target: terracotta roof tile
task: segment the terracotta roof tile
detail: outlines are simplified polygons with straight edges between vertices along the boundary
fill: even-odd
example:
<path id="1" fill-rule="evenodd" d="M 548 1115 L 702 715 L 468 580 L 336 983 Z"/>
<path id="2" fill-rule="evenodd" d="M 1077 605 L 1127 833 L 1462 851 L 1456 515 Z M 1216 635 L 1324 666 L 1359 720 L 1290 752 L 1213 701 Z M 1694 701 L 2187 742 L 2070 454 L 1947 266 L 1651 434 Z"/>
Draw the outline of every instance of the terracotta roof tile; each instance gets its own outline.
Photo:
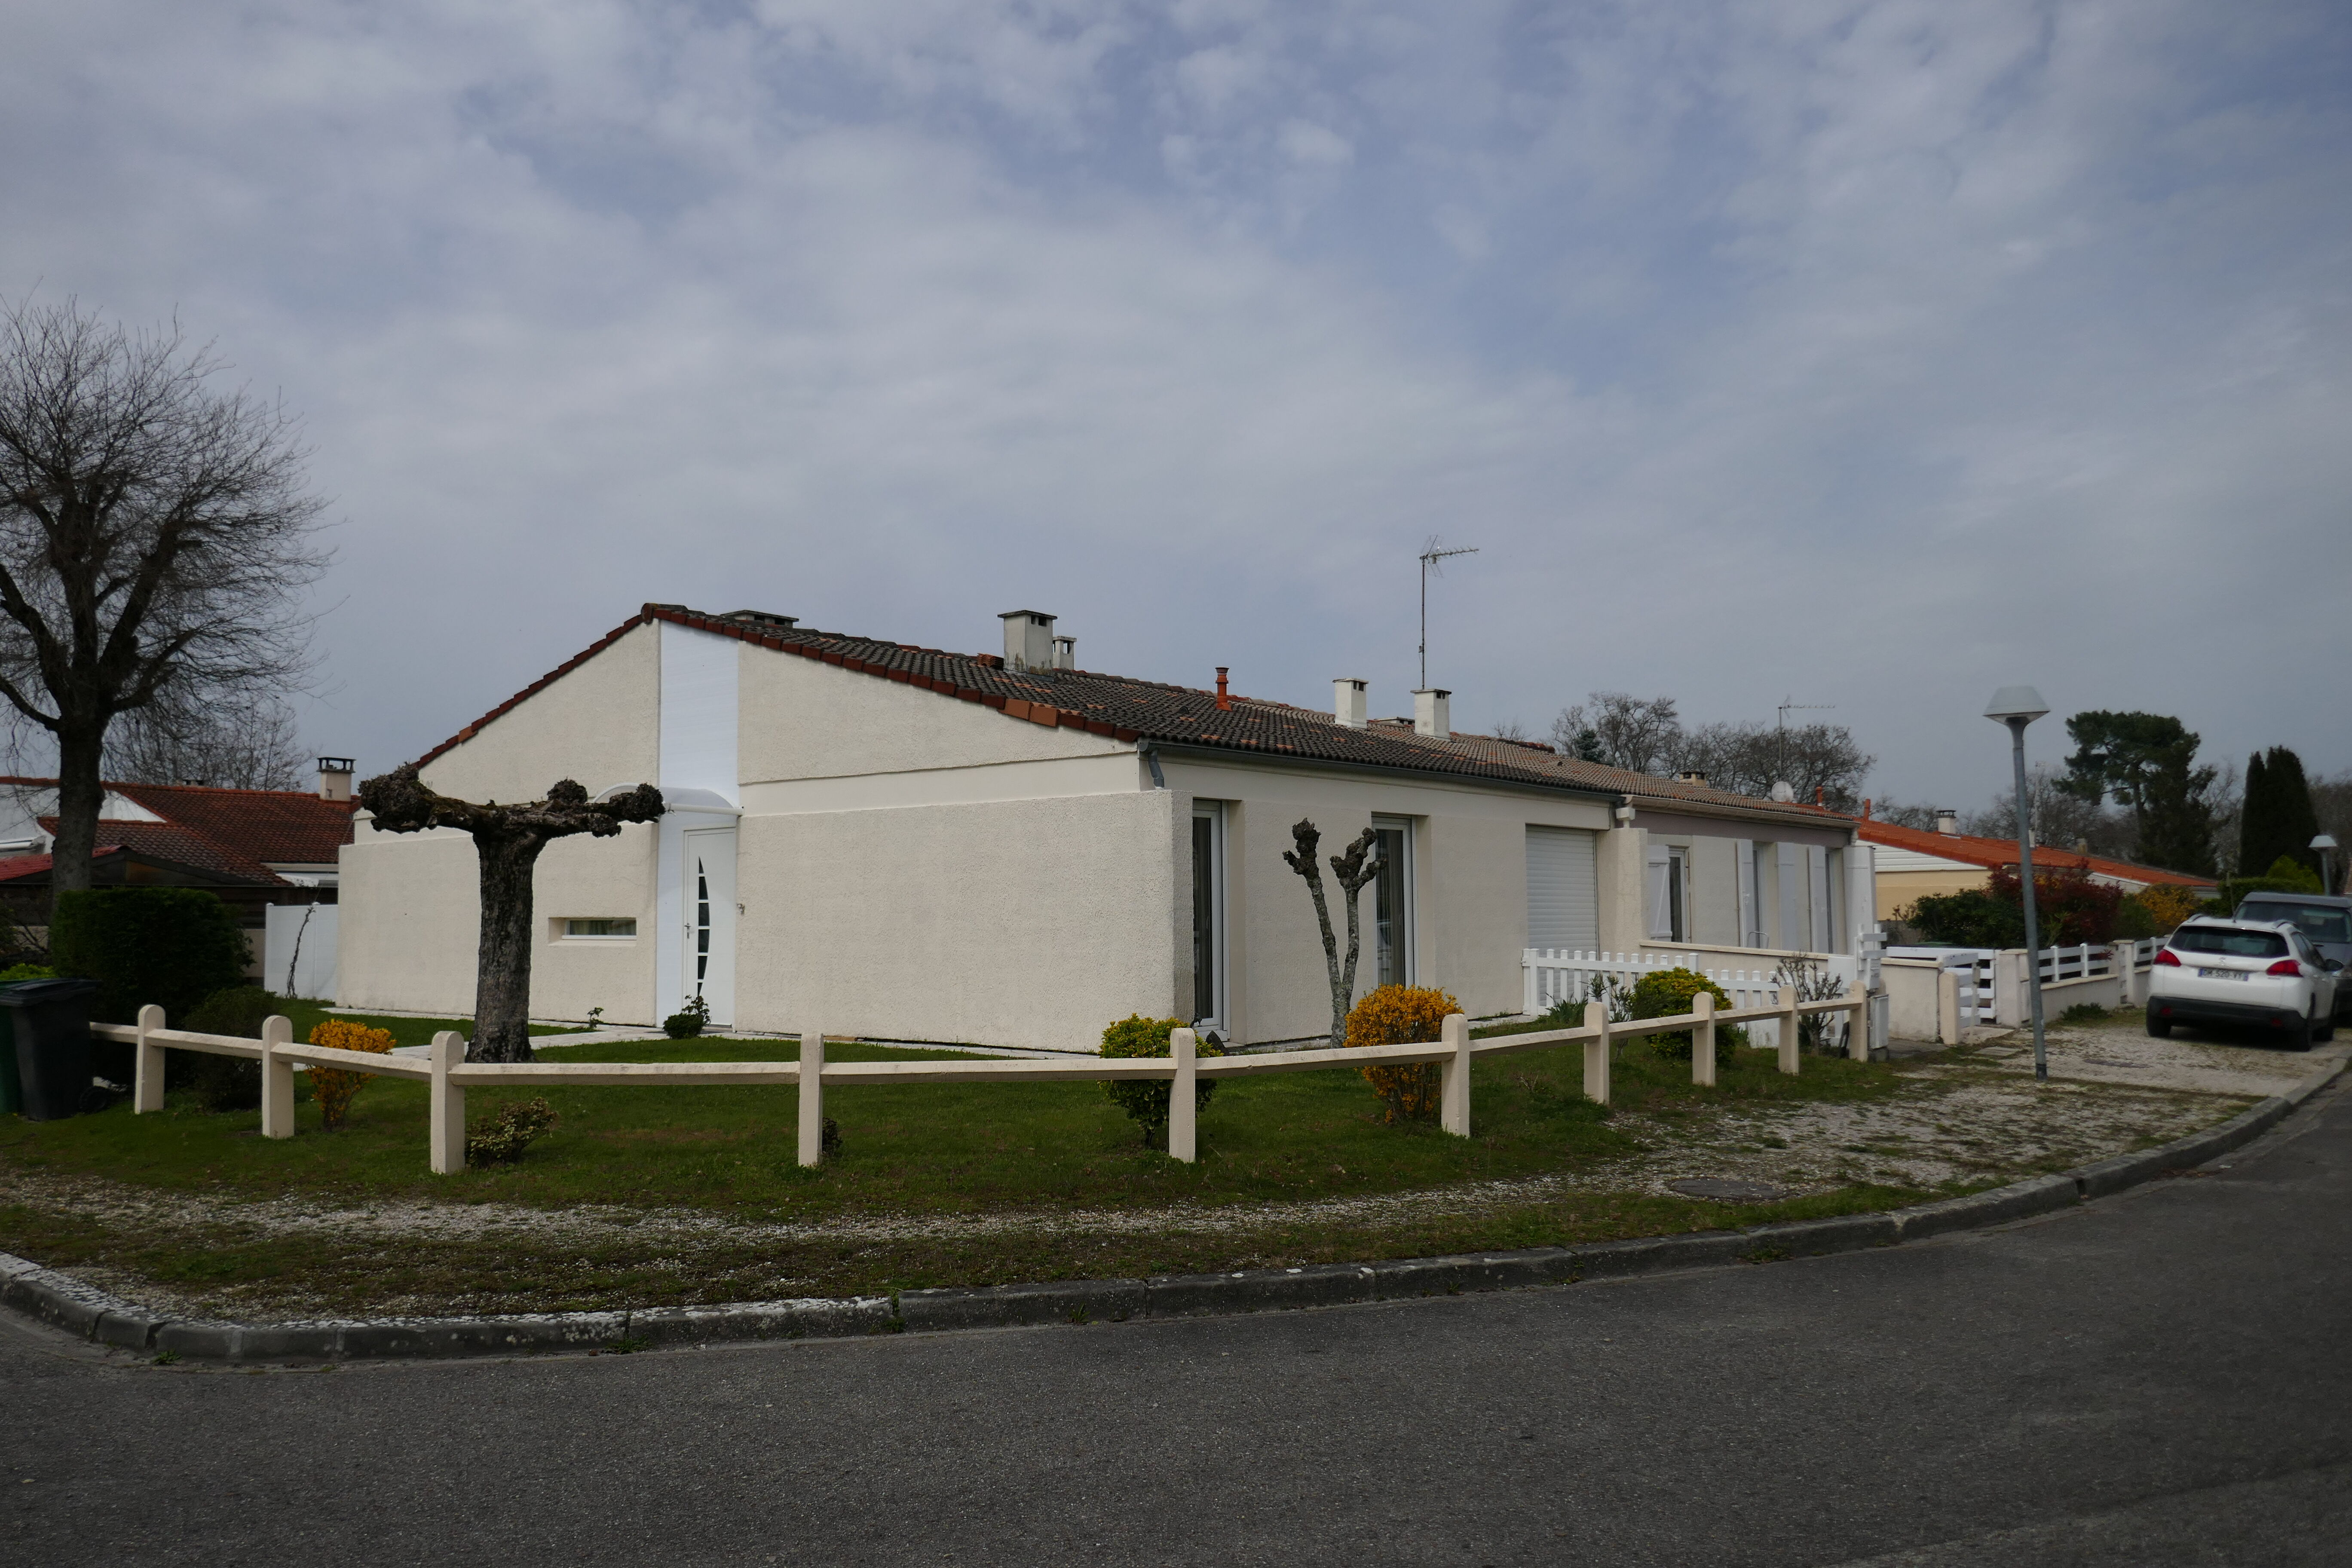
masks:
<path id="1" fill-rule="evenodd" d="M 2015 867 L 2019 863 L 2016 840 L 1962 835 L 1948 835 L 1873 820 L 1846 818 L 1854 821 L 1864 841 L 1990 868 Z M 2095 874 L 2139 882 L 2196 888 L 2215 888 L 2217 879 L 2047 846 L 2035 846 L 2036 868 L 2087 868 Z"/>

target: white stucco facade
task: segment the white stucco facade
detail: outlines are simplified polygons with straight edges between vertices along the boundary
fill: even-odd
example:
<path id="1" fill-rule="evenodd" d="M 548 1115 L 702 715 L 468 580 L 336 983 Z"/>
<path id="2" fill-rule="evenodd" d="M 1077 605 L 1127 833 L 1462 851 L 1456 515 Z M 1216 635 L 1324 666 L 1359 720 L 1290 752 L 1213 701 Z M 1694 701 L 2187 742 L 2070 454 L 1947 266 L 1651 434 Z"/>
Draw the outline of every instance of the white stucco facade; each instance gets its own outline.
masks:
<path id="1" fill-rule="evenodd" d="M 1208 1018 L 1244 1044 L 1313 1038 L 1330 1026 L 1323 950 L 1307 885 L 1282 859 L 1300 818 L 1318 824 L 1326 858 L 1373 825 L 1407 861 L 1391 961 L 1414 983 L 1445 987 L 1475 1016 L 1517 1009 L 1538 861 L 1558 918 L 1610 951 L 1645 947 L 1654 841 L 1673 849 L 1691 885 L 1688 941 L 1738 945 L 1743 881 L 1774 940 L 1831 903 L 1799 845 L 1756 851 L 1757 826 L 1685 816 L 1643 823 L 1613 794 L 1118 740 L 687 625 L 656 619 L 620 633 L 429 760 L 422 774 L 432 788 L 476 799 L 532 800 L 566 776 L 596 792 L 651 781 L 664 791 L 669 813 L 612 838 L 559 840 L 539 863 L 532 1010 L 540 1016 L 651 1024 L 700 993 L 719 1025 L 1085 1050 L 1126 1014 Z M 478 931 L 475 858 L 464 834 L 375 834 L 364 818 L 344 857 L 338 997 L 347 1006 L 469 1012 Z M 1364 893 L 1358 994 L 1376 985 L 1373 891 Z M 1345 916 L 1328 868 L 1324 877 L 1342 943 Z M 1195 952 L 1213 953 L 1211 976 L 1196 988 Z M 1215 896 L 1194 897 L 1204 852 Z"/>

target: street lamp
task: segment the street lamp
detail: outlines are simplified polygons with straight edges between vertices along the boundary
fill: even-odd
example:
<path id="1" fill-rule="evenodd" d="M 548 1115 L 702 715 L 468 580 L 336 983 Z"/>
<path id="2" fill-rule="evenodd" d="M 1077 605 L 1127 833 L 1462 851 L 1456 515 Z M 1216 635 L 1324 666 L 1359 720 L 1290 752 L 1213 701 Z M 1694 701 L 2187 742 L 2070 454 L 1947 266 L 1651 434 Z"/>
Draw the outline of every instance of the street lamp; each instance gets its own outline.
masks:
<path id="1" fill-rule="evenodd" d="M 2031 686 L 2008 686 L 1998 690 L 1988 704 L 1984 716 L 2007 725 L 2011 734 L 2014 785 L 2035 1072 L 2037 1080 L 2047 1079 L 2040 950 L 2024 753 L 2024 735 L 2027 725 L 2048 713 L 2048 705 Z"/>
<path id="2" fill-rule="evenodd" d="M 2339 891 L 2334 873 L 2334 853 L 2339 846 L 2331 834 L 2320 833 L 2310 841 L 2309 847 L 2320 853 L 2322 863 L 2323 892 L 2332 895 Z"/>

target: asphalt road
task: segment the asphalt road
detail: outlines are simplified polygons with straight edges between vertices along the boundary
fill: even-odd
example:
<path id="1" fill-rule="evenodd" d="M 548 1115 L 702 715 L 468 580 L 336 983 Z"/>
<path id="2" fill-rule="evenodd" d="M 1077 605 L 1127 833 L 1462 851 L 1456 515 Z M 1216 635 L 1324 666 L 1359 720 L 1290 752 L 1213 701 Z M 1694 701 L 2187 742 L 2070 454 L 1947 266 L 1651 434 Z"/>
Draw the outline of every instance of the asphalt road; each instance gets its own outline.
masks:
<path id="1" fill-rule="evenodd" d="M 2352 1563 L 2352 1097 L 2331 1093 L 2215 1170 L 2011 1228 L 1877 1252 L 1541 1290 L 1274 1315 L 522 1362 L 257 1373 L 124 1365 L 9 1319 L 0 1334 L 0 1562 L 14 1563 L 1157 1563 L 2180 1564 Z"/>

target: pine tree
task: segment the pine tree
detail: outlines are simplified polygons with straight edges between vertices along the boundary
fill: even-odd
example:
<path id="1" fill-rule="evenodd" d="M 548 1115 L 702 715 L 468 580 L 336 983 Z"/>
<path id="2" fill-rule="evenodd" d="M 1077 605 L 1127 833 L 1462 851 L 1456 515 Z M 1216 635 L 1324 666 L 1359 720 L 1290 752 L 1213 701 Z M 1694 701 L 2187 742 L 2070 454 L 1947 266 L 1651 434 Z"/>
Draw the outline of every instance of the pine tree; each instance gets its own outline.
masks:
<path id="1" fill-rule="evenodd" d="M 2241 842 L 2241 875 L 2263 875 L 2278 858 L 2284 857 L 2315 872 L 2319 870 L 2319 856 L 2308 845 L 2319 830 L 2311 792 L 2298 754 L 2281 745 L 2250 761 L 2243 828 Z M 2263 783 L 2260 812 L 2256 808 L 2255 780 L 2258 775 Z"/>
<path id="2" fill-rule="evenodd" d="M 2259 751 L 2249 756 L 2242 791 L 2236 875 L 2246 877 L 2260 876 L 2278 851 L 2265 848 L 2276 837 L 2273 793 L 2270 788 L 2269 774 L 2263 754 Z"/>

